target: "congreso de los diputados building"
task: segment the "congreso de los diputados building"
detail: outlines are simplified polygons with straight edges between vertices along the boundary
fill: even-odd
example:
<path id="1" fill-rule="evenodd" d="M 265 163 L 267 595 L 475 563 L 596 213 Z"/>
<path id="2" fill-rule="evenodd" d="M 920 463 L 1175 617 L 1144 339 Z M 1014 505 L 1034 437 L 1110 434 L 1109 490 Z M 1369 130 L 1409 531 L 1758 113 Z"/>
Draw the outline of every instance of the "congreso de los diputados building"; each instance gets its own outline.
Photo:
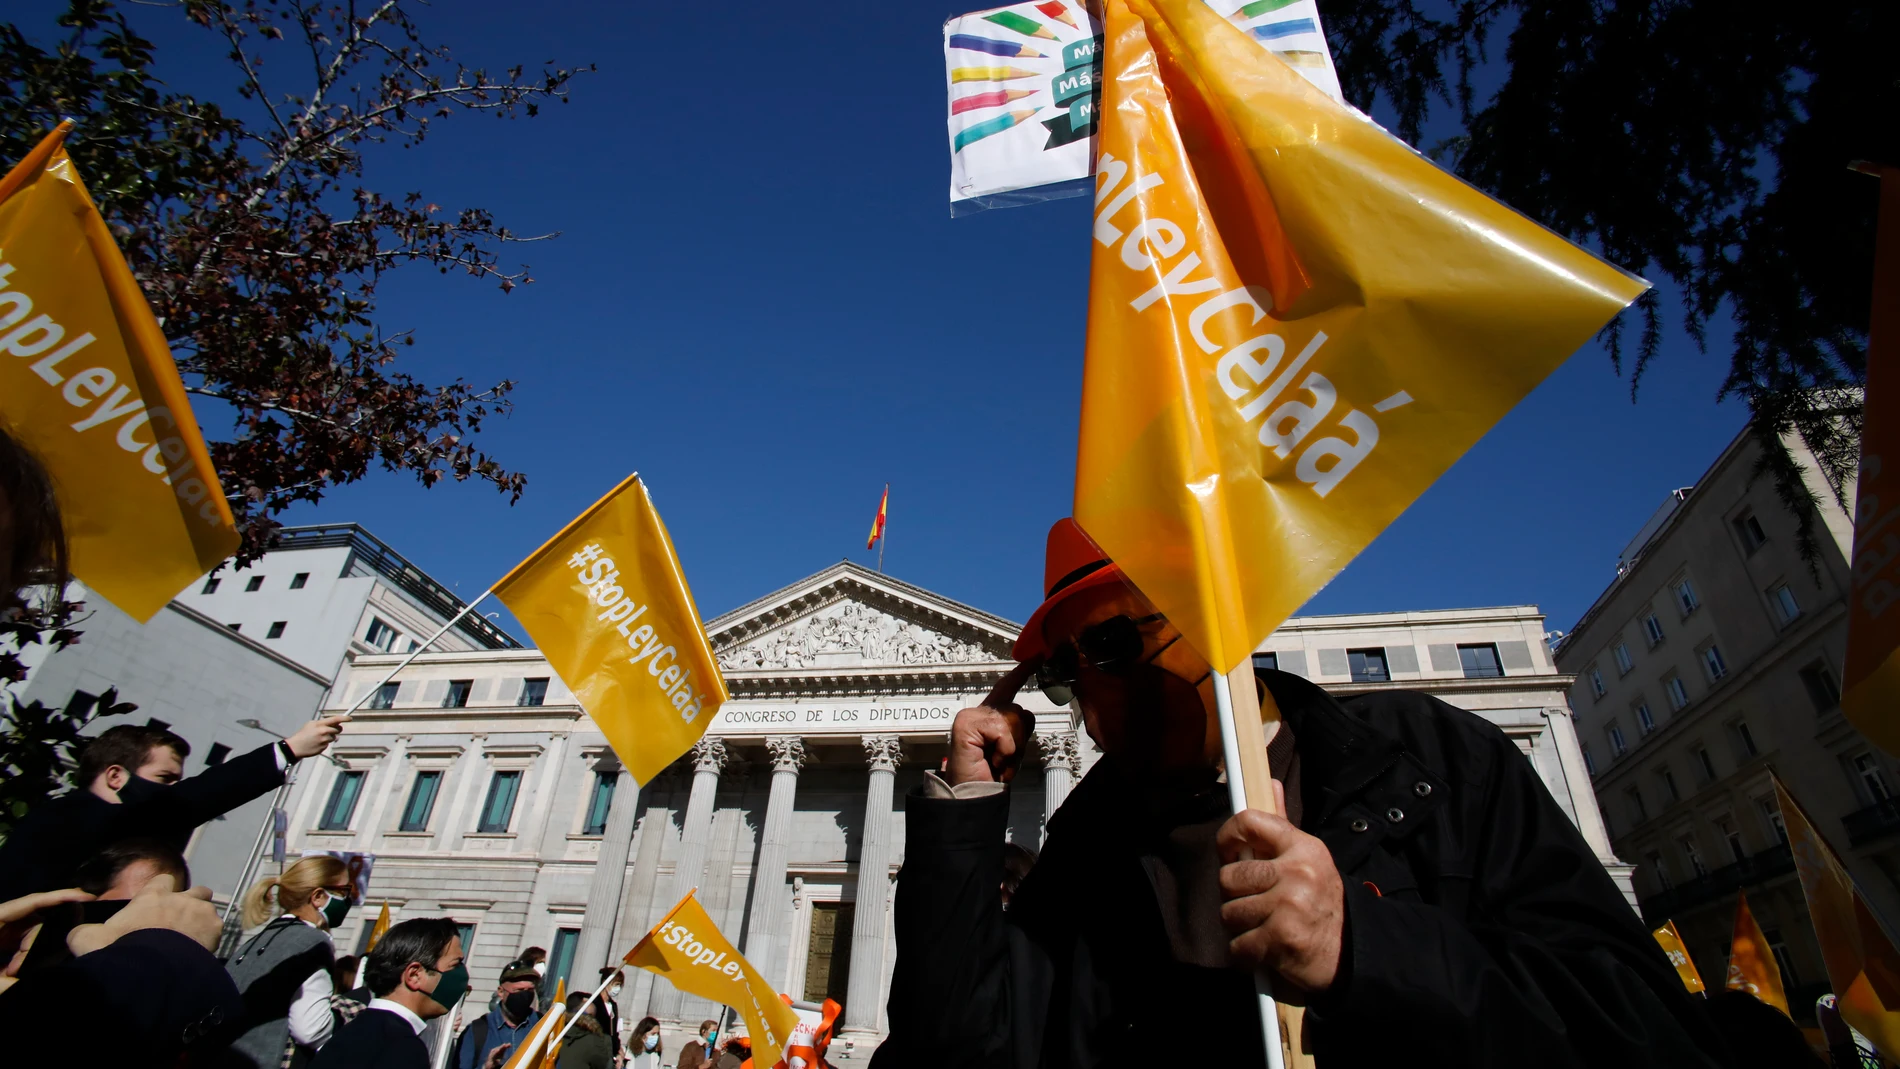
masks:
<path id="1" fill-rule="evenodd" d="M 287 852 L 356 851 L 375 855 L 362 932 L 338 933 L 338 953 L 358 951 L 383 900 L 396 918 L 448 915 L 463 923 L 474 985 L 464 1012 L 486 998 L 504 964 L 529 945 L 548 949 L 550 974 L 587 987 L 689 889 L 763 974 L 796 1000 L 838 999 L 846 1009 L 832 1061 L 863 1059 L 883 1035 L 885 995 L 894 956 L 891 926 L 892 881 L 904 861 L 904 798 L 943 757 L 947 730 L 958 709 L 977 703 L 1007 668 L 1018 624 L 845 561 L 707 622 L 731 693 L 702 742 L 642 789 L 621 768 L 605 740 L 536 650 L 499 647 L 425 653 L 359 711 L 328 762 L 308 762 L 288 800 Z M 1256 662 L 1305 675 L 1341 695 L 1388 687 L 1421 689 L 1489 718 L 1513 738 L 1626 892 L 1630 869 L 1612 856 L 1565 701 L 1572 679 L 1558 672 L 1544 643 L 1544 618 L 1534 606 L 1293 618 L 1261 645 Z M 1012 788 L 1011 840 L 1036 848 L 1046 822 L 1097 755 L 1069 713 L 1030 689 L 1019 700 L 1037 715 L 1033 752 Z M 661 1018 L 669 1051 L 719 1008 L 634 969 L 619 1000 L 623 1016 Z M 343 663 L 323 705 L 341 711 L 369 693 L 401 658 L 361 644 Z"/>

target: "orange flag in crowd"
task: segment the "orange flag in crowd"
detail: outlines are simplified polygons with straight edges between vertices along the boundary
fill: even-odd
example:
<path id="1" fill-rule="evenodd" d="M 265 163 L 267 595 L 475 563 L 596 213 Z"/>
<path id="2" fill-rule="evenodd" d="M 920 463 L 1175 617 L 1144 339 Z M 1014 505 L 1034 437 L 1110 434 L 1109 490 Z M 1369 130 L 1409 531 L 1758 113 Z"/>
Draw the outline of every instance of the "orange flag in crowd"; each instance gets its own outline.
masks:
<path id="1" fill-rule="evenodd" d="M 1706 987 L 1672 920 L 1666 922 L 1663 926 L 1653 930 L 1652 934 L 1664 951 L 1688 991 L 1706 996 Z"/>
<path id="2" fill-rule="evenodd" d="M 867 550 L 871 548 L 883 534 L 887 519 L 889 488 L 887 483 L 867 541 Z"/>
<path id="3" fill-rule="evenodd" d="M 1778 801 L 1815 932 L 1840 1012 L 1848 1024 L 1868 1038 L 1888 1061 L 1900 1059 L 1900 952 L 1871 912 L 1838 857 L 1813 826 L 1806 814 L 1776 777 L 1775 784 Z"/>
<path id="4" fill-rule="evenodd" d="M 1858 730 L 1890 753 L 1900 754 L 1900 601 L 1900 511 L 1900 168 L 1856 165 L 1880 173 L 1881 189 L 1863 407 L 1861 464 L 1859 468 L 1842 709 Z M 1887 458 L 1896 461 L 1893 472 L 1885 469 Z"/>
<path id="5" fill-rule="evenodd" d="M 690 891 L 625 957 L 624 962 L 665 977 L 676 989 L 736 1008 L 745 1021 L 750 1040 L 760 1059 L 754 1064 L 770 1066 L 779 1062 L 799 1025 L 798 1013 L 778 998 L 770 985 L 722 934 Z"/>
<path id="6" fill-rule="evenodd" d="M 1763 932 L 1748 906 L 1745 894 L 1739 892 L 1725 987 L 1731 990 L 1743 990 L 1788 1015 L 1789 1009 L 1778 966 Z"/>

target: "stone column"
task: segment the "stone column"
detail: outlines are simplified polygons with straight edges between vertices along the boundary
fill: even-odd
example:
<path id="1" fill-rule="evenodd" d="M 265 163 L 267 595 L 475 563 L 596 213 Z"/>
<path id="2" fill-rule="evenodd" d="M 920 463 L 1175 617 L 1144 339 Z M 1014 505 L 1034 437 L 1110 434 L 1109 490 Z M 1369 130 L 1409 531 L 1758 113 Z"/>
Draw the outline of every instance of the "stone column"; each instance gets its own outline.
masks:
<path id="1" fill-rule="evenodd" d="M 695 773 L 685 814 L 673 889 L 663 908 L 669 908 L 699 885 L 705 868 L 718 778 L 728 758 L 723 739 L 706 735 L 692 749 Z M 670 984 L 655 985 L 654 1015 L 663 1019 L 678 1018 L 682 1003 L 682 993 Z"/>
<path id="2" fill-rule="evenodd" d="M 619 931 L 644 933 L 653 926 L 656 912 L 661 908 L 656 900 L 659 892 L 658 871 L 659 858 L 672 833 L 672 809 L 650 804 L 639 834 L 639 847 L 634 860 L 630 894 Z M 632 996 L 622 1000 L 622 1011 L 637 1019 L 650 1013 L 655 974 L 644 969 L 628 970 Z"/>
<path id="3" fill-rule="evenodd" d="M 591 989 L 597 978 L 597 973 L 613 953 L 613 944 L 635 824 L 639 786 L 610 751 L 594 768 L 598 775 L 614 777 L 613 793 L 587 900 L 587 905 L 569 977 L 573 984 Z"/>
<path id="4" fill-rule="evenodd" d="M 810 759 L 799 736 L 772 736 L 766 740 L 773 770 L 757 863 L 753 870 L 751 908 L 746 928 L 745 956 L 763 977 L 775 977 L 780 963 L 776 958 L 787 913 L 785 881 L 796 787 L 800 767 Z"/>
<path id="5" fill-rule="evenodd" d="M 1046 839 L 1048 823 L 1071 791 L 1075 776 L 1079 769 L 1079 749 L 1077 735 L 1072 730 L 1039 733 L 1035 736 L 1044 773 L 1045 803 L 1042 835 Z"/>
<path id="6" fill-rule="evenodd" d="M 903 760 L 897 735 L 867 735 L 861 737 L 870 769 L 853 920 L 850 968 L 845 1005 L 846 1029 L 876 1032 L 881 1010 L 881 987 L 889 877 L 894 770 Z"/>

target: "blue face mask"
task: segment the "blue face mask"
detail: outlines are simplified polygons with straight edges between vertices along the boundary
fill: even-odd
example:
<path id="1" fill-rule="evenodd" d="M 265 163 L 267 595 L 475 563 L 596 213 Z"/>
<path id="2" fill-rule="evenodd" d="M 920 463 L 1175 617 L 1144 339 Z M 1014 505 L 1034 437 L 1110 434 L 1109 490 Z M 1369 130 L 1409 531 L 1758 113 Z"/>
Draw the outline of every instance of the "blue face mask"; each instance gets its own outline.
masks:
<path id="1" fill-rule="evenodd" d="M 654 1050 L 658 1047 L 659 1037 L 657 1033 L 649 1033 L 644 1039 L 643 1044 L 645 1050 L 650 1051 Z"/>
<path id="2" fill-rule="evenodd" d="M 707 1032 L 705 1039 L 706 1046 L 710 1048 L 715 1045 L 718 1034 L 716 1030 Z"/>

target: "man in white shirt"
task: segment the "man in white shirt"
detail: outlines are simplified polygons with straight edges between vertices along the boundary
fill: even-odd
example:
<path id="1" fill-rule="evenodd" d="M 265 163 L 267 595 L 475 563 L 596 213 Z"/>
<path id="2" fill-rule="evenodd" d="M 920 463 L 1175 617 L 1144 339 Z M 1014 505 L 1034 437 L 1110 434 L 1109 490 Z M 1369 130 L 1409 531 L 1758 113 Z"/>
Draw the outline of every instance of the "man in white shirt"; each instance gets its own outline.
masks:
<path id="1" fill-rule="evenodd" d="M 418 918 L 392 926 L 367 957 L 364 980 L 373 997 L 365 1010 L 333 1036 L 316 1057 L 313 1069 L 429 1069 L 429 1051 L 418 1035 L 428 1020 L 448 1014 L 467 992 L 469 980 L 457 923 L 447 918 Z M 492 1050 L 482 1069 L 497 1069 L 505 1063 L 509 1047 Z"/>

